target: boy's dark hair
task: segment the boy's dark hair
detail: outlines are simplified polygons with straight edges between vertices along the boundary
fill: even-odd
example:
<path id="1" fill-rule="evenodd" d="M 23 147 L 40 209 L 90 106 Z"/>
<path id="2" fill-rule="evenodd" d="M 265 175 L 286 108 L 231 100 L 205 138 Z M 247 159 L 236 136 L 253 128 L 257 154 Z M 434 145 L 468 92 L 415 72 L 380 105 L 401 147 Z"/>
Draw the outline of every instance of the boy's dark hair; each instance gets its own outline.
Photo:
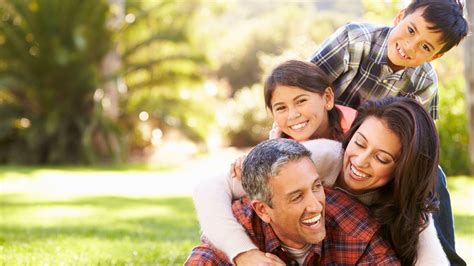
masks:
<path id="1" fill-rule="evenodd" d="M 458 45 L 463 38 L 467 36 L 469 29 L 468 23 L 466 19 L 463 15 L 463 5 L 460 0 L 413 0 L 405 10 L 405 16 L 410 14 L 421 8 L 424 9 L 422 16 L 427 22 L 434 25 L 430 30 L 434 30 L 442 33 L 442 41 L 444 45 L 438 53 L 444 53 L 450 50 L 454 46 Z"/>

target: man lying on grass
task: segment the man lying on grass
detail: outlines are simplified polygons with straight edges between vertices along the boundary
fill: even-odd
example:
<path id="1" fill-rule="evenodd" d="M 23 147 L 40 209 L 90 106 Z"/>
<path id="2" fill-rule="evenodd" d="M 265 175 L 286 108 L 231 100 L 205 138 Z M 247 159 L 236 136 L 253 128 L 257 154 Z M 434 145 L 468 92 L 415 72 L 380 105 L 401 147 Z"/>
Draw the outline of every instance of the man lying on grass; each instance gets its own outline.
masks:
<path id="1" fill-rule="evenodd" d="M 301 144 L 289 139 L 275 139 L 262 142 L 251 151 L 243 163 L 242 184 L 249 197 L 234 202 L 232 208 L 235 217 L 261 251 L 265 252 L 270 264 L 292 265 L 363 264 L 399 264 L 398 259 L 388 243 L 379 234 L 379 225 L 369 214 L 365 207 L 344 193 L 323 187 L 316 168 L 311 158 L 311 153 Z M 193 249 L 184 265 L 228 265 L 232 264 L 224 253 L 219 250 L 203 237 L 201 244 Z M 239 261 L 239 255 L 234 259 L 237 264 L 254 264 L 250 261 Z"/>

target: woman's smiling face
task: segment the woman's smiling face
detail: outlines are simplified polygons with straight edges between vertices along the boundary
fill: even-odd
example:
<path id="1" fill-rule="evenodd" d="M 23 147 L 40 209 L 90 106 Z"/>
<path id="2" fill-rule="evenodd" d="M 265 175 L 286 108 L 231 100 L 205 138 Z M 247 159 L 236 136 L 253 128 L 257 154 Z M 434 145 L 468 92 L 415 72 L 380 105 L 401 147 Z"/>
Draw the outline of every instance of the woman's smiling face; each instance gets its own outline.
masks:
<path id="1" fill-rule="evenodd" d="M 396 167 L 397 160 L 401 152 L 401 145 L 399 137 L 393 131 L 388 128 L 382 120 L 374 117 L 368 117 L 361 125 L 350 141 L 344 153 L 343 172 L 343 178 L 339 184 L 345 189 L 354 194 L 360 194 L 374 190 L 383 186 L 389 182 L 393 177 L 393 173 Z"/>
<path id="2" fill-rule="evenodd" d="M 295 140 L 300 141 L 317 138 L 331 138 L 329 129 L 328 118 L 328 112 L 333 106 L 333 99 L 332 94 L 327 91 L 322 95 L 302 89 L 298 87 L 277 85 L 272 95 L 271 104 L 272 113 L 274 121 L 283 132 Z"/>

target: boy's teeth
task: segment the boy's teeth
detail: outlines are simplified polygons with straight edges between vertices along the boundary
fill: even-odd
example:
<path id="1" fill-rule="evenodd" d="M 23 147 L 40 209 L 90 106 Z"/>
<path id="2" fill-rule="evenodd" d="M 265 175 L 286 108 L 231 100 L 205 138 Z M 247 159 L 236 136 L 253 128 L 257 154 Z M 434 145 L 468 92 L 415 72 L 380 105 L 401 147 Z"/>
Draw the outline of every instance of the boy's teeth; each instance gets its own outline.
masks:
<path id="1" fill-rule="evenodd" d="M 350 166 L 352 172 L 357 176 L 362 178 L 366 178 L 369 176 L 359 171 L 351 164 L 351 168 Z"/>
<path id="2" fill-rule="evenodd" d="M 402 54 L 402 57 L 406 58 L 406 54 L 402 51 L 400 47 L 397 45 L 397 49 L 400 54 L 401 56 Z"/>
<path id="3" fill-rule="evenodd" d="M 306 224 L 310 224 L 315 223 L 319 221 L 321 217 L 321 214 L 316 215 L 315 217 L 308 219 L 301 221 Z"/>
<path id="4" fill-rule="evenodd" d="M 291 128 L 296 130 L 297 129 L 304 128 L 302 127 L 306 126 L 307 123 L 305 122 L 303 123 L 301 123 L 291 126 Z"/>

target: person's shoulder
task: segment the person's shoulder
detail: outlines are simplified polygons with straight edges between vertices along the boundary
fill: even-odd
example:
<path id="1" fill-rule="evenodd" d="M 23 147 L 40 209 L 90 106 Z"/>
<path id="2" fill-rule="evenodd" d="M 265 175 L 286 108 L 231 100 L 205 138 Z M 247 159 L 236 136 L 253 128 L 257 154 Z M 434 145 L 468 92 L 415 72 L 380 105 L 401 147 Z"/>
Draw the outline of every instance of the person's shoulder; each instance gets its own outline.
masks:
<path id="1" fill-rule="evenodd" d="M 251 201 L 248 196 L 247 196 L 233 202 L 232 205 L 232 209 L 235 219 L 236 217 L 237 222 L 241 224 L 247 232 L 252 231 L 253 225 L 257 221 L 258 217 L 254 211 L 251 205 Z"/>
<path id="2" fill-rule="evenodd" d="M 369 242 L 378 231 L 380 225 L 371 215 L 367 207 L 347 194 L 339 190 L 335 189 L 325 188 L 326 196 L 326 224 L 329 230 L 333 230 L 339 234 L 343 234 L 348 237 L 361 241 Z"/>
<path id="3" fill-rule="evenodd" d="M 430 62 L 426 62 L 414 68 L 409 68 L 406 72 L 408 76 L 408 78 L 414 82 L 417 82 L 417 80 L 424 82 L 422 83 L 433 84 L 431 83 L 437 84 L 438 80 L 438 78 L 434 67 Z M 429 81 L 428 83 L 426 82 Z"/>
<path id="4" fill-rule="evenodd" d="M 379 36 L 380 36 L 380 32 L 389 30 L 389 27 L 381 25 L 371 23 L 357 22 L 352 22 L 345 24 L 344 27 L 349 37 L 349 40 L 353 42 L 358 41 L 371 41 Z"/>
<path id="5" fill-rule="evenodd" d="M 197 265 L 223 265 L 227 266 L 232 264 L 224 253 L 205 240 L 204 236 L 203 242 L 199 245 L 193 248 L 191 252 L 184 265 L 188 266 Z"/>

